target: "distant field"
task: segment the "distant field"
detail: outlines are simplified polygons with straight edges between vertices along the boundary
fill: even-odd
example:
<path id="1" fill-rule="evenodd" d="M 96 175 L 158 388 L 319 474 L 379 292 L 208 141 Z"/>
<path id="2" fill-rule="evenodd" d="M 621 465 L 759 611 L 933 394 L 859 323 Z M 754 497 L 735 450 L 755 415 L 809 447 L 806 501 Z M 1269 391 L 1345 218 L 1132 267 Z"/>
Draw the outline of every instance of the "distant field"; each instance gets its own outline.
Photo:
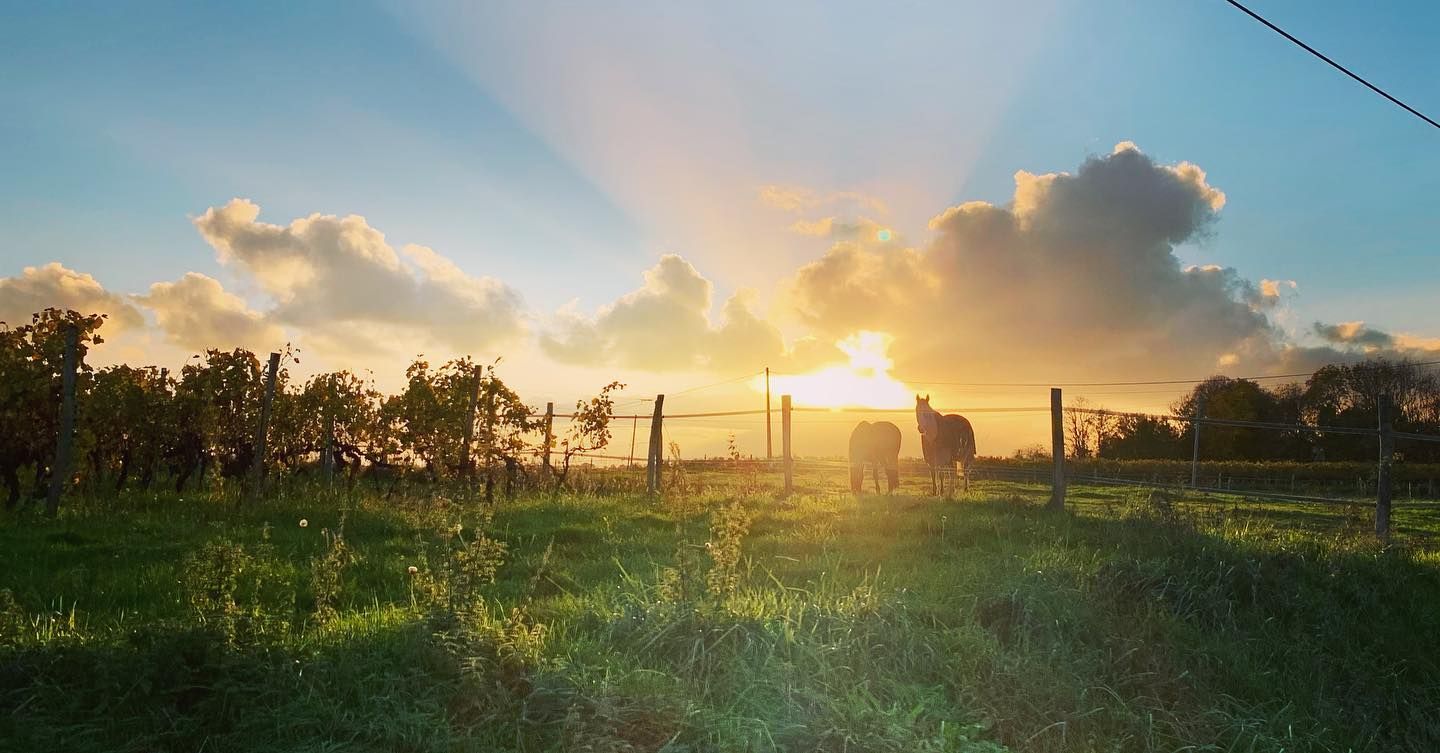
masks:
<path id="1" fill-rule="evenodd" d="M 1396 542 L 1387 550 L 1374 543 L 1367 506 L 1254 502 L 1236 497 L 1188 498 L 1142 490 L 1076 486 L 1064 514 L 1043 511 L 1044 486 L 986 481 L 951 502 L 928 498 L 912 476 L 895 498 L 848 495 L 842 472 L 817 467 L 800 472 L 796 496 L 777 500 L 773 474 L 693 467 L 673 474 L 661 500 L 636 492 L 637 474 L 615 471 L 585 475 L 581 494 L 528 494 L 486 507 L 460 488 L 400 487 L 388 498 L 363 483 L 346 493 L 289 485 L 257 508 L 208 495 L 141 495 L 73 501 L 56 522 L 28 515 L 0 518 L 0 750 L 11 751 L 551 751 L 1376 751 L 1440 749 L 1440 506 L 1396 503 Z"/>

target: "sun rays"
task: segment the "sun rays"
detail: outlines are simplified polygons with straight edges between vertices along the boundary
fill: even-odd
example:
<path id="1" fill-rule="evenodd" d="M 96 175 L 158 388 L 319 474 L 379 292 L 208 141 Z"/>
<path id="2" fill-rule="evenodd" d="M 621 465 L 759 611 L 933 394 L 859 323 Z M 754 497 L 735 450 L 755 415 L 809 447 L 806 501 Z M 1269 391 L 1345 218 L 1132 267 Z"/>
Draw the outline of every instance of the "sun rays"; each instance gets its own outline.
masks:
<path id="1" fill-rule="evenodd" d="M 771 389 L 774 394 L 792 394 L 796 404 L 832 408 L 857 407 L 880 408 L 905 408 L 911 397 L 908 387 L 888 374 L 893 365 L 887 351 L 894 337 L 884 332 L 861 331 L 836 343 L 837 347 L 849 357 L 848 363 L 826 367 L 807 374 L 787 375 L 771 375 Z M 763 378 L 753 381 L 751 386 L 763 392 L 765 384 Z"/>

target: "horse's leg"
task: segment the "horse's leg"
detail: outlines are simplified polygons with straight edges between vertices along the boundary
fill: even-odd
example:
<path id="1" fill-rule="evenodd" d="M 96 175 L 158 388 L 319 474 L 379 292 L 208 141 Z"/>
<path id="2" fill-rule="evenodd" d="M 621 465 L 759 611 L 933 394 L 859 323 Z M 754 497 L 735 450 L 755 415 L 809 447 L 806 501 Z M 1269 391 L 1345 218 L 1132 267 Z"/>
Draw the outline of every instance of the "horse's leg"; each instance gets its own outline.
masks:
<path id="1" fill-rule="evenodd" d="M 880 481 L 879 477 L 881 464 L 878 462 L 871 463 L 872 477 L 874 484 L 875 492 L 878 496 L 880 493 Z"/>
<path id="2" fill-rule="evenodd" d="M 899 477 L 898 460 L 892 460 L 886 464 L 886 470 L 888 486 L 887 494 L 893 495 L 899 484 Z"/>

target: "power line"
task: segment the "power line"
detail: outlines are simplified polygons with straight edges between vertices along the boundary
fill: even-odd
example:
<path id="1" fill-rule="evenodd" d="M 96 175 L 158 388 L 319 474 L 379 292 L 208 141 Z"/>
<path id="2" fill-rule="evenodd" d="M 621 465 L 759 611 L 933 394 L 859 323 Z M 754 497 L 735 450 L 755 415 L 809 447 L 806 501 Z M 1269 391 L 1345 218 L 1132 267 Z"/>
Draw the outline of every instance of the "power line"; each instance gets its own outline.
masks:
<path id="1" fill-rule="evenodd" d="M 957 382 L 911 379 L 899 376 L 892 377 L 906 384 L 976 387 L 1108 387 L 1199 384 L 1215 377 L 1214 376 L 1195 379 L 1183 379 L 1109 382 L 1051 382 L 1041 383 Z M 1255 381 L 1277 379 L 1290 379 L 1313 376 L 1315 371 L 1298 373 L 1233 377 L 1225 377 L 1235 380 Z M 1431 361 L 1399 363 L 1403 366 L 1424 367 L 1440 364 L 1440 360 Z"/>
<path id="2" fill-rule="evenodd" d="M 763 371 L 754 372 L 718 382 L 696 386 L 669 395 L 667 396 L 672 398 L 691 393 L 752 378 L 764 373 Z"/>
<path id="3" fill-rule="evenodd" d="M 1388 93 L 1305 43 L 1235 0 L 1225 0 L 1230 4 L 1311 54 L 1378 94 L 1434 127 L 1440 129 L 1439 123 Z"/>

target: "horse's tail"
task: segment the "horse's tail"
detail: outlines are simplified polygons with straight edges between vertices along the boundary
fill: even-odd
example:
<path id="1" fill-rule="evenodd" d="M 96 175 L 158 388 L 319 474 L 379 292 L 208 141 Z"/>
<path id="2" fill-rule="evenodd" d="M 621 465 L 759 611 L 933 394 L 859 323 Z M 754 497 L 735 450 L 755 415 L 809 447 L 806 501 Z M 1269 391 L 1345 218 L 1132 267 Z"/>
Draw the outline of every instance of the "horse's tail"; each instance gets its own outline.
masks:
<path id="1" fill-rule="evenodd" d="M 957 423 L 959 428 L 960 440 L 957 450 L 957 458 L 964 468 L 968 469 L 973 463 L 977 453 L 976 442 L 972 424 L 962 417 Z"/>
<path id="2" fill-rule="evenodd" d="M 864 478 L 864 462 L 857 463 L 852 461 L 850 468 L 850 480 L 852 492 L 857 495 L 861 494 Z"/>

